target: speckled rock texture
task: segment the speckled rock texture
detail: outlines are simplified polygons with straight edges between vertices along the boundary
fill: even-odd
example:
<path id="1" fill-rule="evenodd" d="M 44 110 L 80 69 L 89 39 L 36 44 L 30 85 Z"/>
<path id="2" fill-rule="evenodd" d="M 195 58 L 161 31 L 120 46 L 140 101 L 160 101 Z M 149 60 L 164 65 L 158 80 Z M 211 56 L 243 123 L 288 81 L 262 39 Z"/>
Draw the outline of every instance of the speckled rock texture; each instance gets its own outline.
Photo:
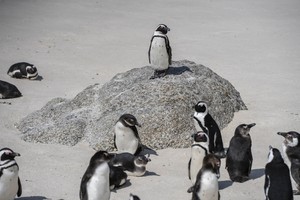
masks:
<path id="1" fill-rule="evenodd" d="M 190 135 L 195 131 L 192 119 L 194 111 L 194 106 L 200 99 L 208 102 L 210 114 L 214 117 L 222 130 L 233 118 L 234 112 L 247 109 L 239 93 L 230 82 L 219 76 L 207 67 L 185 60 L 173 62 L 165 77 L 156 79 L 150 79 L 154 72 L 152 68 L 148 66 L 133 69 L 123 73 L 118 74 L 107 83 L 102 86 L 98 84 L 92 85 L 88 87 L 80 93 L 73 99 L 56 98 L 47 103 L 43 108 L 29 115 L 23 119 L 17 124 L 17 128 L 21 131 L 23 139 L 28 142 L 51 143 L 56 143 L 68 145 L 76 145 L 80 140 L 85 140 L 96 150 L 104 149 L 109 151 L 114 149 L 113 142 L 113 127 L 120 116 L 125 113 L 129 113 L 134 115 L 142 126 L 138 130 L 142 143 L 154 149 L 161 149 L 169 147 L 176 148 L 190 147 L 191 142 Z"/>

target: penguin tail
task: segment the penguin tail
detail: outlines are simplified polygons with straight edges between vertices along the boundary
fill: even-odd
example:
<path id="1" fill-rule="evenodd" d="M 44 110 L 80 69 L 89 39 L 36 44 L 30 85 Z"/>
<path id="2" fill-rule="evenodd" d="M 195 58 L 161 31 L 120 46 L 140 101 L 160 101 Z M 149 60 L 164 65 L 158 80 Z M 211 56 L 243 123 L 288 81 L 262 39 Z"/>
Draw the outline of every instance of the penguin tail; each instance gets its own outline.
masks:
<path id="1" fill-rule="evenodd" d="M 152 154 L 158 156 L 157 152 L 151 148 L 143 144 L 141 145 L 142 147 L 142 154 L 144 155 L 148 154 Z"/>

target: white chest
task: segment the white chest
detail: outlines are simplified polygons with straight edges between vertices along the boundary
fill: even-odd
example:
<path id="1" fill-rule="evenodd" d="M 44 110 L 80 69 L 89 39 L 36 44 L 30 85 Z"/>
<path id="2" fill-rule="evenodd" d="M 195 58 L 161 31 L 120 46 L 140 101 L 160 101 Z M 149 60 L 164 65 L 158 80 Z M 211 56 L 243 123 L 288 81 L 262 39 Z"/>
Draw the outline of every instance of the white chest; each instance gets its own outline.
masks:
<path id="1" fill-rule="evenodd" d="M 219 189 L 217 175 L 211 172 L 205 172 L 202 174 L 200 191 L 198 193 L 199 198 L 202 200 L 218 200 L 218 193 Z"/>
<path id="2" fill-rule="evenodd" d="M 155 69 L 161 70 L 164 70 L 168 68 L 169 64 L 169 56 L 167 50 L 165 39 L 166 38 L 158 37 L 154 37 L 151 44 L 150 54 L 150 58 L 151 64 Z"/>
<path id="3" fill-rule="evenodd" d="M 119 153 L 124 152 L 128 152 L 132 154 L 134 154 L 135 153 L 139 143 L 138 139 L 135 135 L 132 129 L 129 128 L 124 126 L 121 122 L 117 122 L 117 123 L 115 126 L 115 142 Z"/>
<path id="4" fill-rule="evenodd" d="M 197 175 L 202 166 L 203 160 L 203 159 L 205 156 L 205 152 L 201 147 L 193 146 L 191 150 L 191 157 L 190 172 L 191 180 L 193 185 L 195 184 Z"/>
<path id="5" fill-rule="evenodd" d="M 206 113 L 199 113 L 195 112 L 194 115 L 195 118 L 197 118 L 197 120 L 193 118 L 195 127 L 197 131 L 203 131 L 201 127 L 200 126 L 198 121 L 200 121 L 202 125 L 202 126 L 206 127 L 205 125 L 205 121 L 204 119 L 206 115 Z"/>
<path id="6" fill-rule="evenodd" d="M 3 173 L 0 179 L 0 200 L 13 200 L 15 197 L 17 193 L 18 189 L 18 167 L 15 165 L 2 171 Z"/>

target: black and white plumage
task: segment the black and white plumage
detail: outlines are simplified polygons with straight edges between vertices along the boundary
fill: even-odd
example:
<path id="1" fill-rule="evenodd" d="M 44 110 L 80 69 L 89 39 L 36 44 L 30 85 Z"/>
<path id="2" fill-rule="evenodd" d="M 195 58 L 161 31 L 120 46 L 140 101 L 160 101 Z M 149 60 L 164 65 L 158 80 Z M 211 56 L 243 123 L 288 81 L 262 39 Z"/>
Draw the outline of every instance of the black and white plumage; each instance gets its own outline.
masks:
<path id="1" fill-rule="evenodd" d="M 285 153 L 289 160 L 291 164 L 290 170 L 293 179 L 297 185 L 297 189 L 298 190 L 294 191 L 294 195 L 300 195 L 300 135 L 298 132 L 292 131 L 288 131 L 290 132 L 279 132 L 278 134 L 284 137 L 285 139 L 283 142 L 283 152 Z"/>
<path id="2" fill-rule="evenodd" d="M 251 171 L 253 159 L 252 154 L 251 148 L 252 146 L 252 142 L 251 137 L 249 133 L 251 128 L 257 124 L 253 123 L 251 124 L 242 124 L 240 125 L 236 128 L 234 136 L 231 138 L 227 154 L 226 161 L 226 168 L 229 174 L 230 178 L 233 182 L 244 182 L 248 180 Z"/>
<path id="3" fill-rule="evenodd" d="M 220 198 L 219 190 L 218 179 L 220 175 L 219 169 L 220 169 L 221 162 L 219 158 L 212 154 L 209 154 L 204 157 L 203 162 L 202 168 L 200 170 L 197 176 L 197 179 L 193 189 L 192 200 L 219 200 Z"/>
<path id="4" fill-rule="evenodd" d="M 110 184 L 109 179 L 110 169 L 108 163 L 111 159 L 114 156 L 105 151 L 98 151 L 91 157 L 89 165 L 82 178 L 80 186 L 80 193 L 79 191 L 80 200 L 99 200 L 97 199 L 105 200 L 109 200 L 110 198 Z"/>
<path id="5" fill-rule="evenodd" d="M 0 80 L 0 99 L 4 99 L 15 98 L 22 96 L 22 95 L 18 88 L 14 85 L 10 83 L 3 81 Z"/>
<path id="6" fill-rule="evenodd" d="M 265 167 L 265 180 L 264 187 L 265 195 L 267 200 L 293 200 L 293 193 L 289 169 L 288 167 L 284 162 L 279 150 L 271 146 L 269 147 L 268 162 Z"/>
<path id="7" fill-rule="evenodd" d="M 38 78 L 38 72 L 36 67 L 32 64 L 25 62 L 19 62 L 21 63 L 16 63 L 12 65 L 9 69 L 7 73 L 8 75 L 14 78 L 25 78 L 33 80 Z"/>
<path id="8" fill-rule="evenodd" d="M 146 172 L 146 166 L 149 161 L 151 161 L 150 159 L 143 155 L 141 155 L 135 156 L 129 153 L 122 153 L 118 154 L 114 154 L 116 155 L 111 159 L 112 160 L 108 163 L 113 166 L 122 168 L 127 175 L 132 176 L 143 176 Z"/>
<path id="9" fill-rule="evenodd" d="M 17 163 L 14 158 L 17 156 L 20 156 L 20 154 L 15 152 L 12 150 L 8 148 L 4 148 L 0 150 L 0 200 L 14 200 L 16 196 L 21 196 L 22 192 L 22 188 L 19 176 L 19 167 Z"/>
<path id="10" fill-rule="evenodd" d="M 123 114 L 119 119 L 115 125 L 114 130 L 114 144 L 117 149 L 119 153 L 126 152 L 136 155 L 137 155 L 143 150 L 143 146 L 140 139 L 136 126 L 140 127 L 141 126 L 133 115 L 129 114 Z"/>
<path id="11" fill-rule="evenodd" d="M 202 131 L 200 131 L 192 135 L 193 139 L 193 143 L 191 147 L 191 157 L 188 164 L 188 176 L 192 183 L 192 185 L 194 185 L 196 181 L 197 175 L 200 170 L 201 169 L 204 157 L 209 153 L 208 144 L 209 146 L 209 139 L 206 133 Z"/>
<path id="12" fill-rule="evenodd" d="M 110 165 L 109 164 L 110 169 L 110 173 L 109 177 L 110 187 L 111 190 L 118 188 L 122 186 L 126 183 L 127 179 L 127 175 L 123 170 L 121 167 L 117 167 Z"/>
<path id="13" fill-rule="evenodd" d="M 221 158 L 225 158 L 226 154 L 223 144 L 222 135 L 221 137 L 221 132 L 218 125 L 211 115 L 209 113 L 207 104 L 203 101 L 199 101 L 195 106 L 195 111 L 193 117 L 195 127 L 197 131 L 204 131 L 209 137 L 209 152 L 212 153 Z"/>
<path id="14" fill-rule="evenodd" d="M 165 76 L 169 67 L 170 64 L 171 66 L 172 58 L 172 52 L 169 40 L 167 34 L 167 33 L 171 29 L 164 24 L 159 24 L 153 35 L 151 39 L 150 46 L 148 52 L 148 54 L 149 62 L 154 69 L 155 70 L 154 74 L 151 78 L 151 79 L 158 78 Z"/>
<path id="15" fill-rule="evenodd" d="M 136 195 L 130 193 L 130 195 L 129 200 L 140 200 L 140 198 Z"/>

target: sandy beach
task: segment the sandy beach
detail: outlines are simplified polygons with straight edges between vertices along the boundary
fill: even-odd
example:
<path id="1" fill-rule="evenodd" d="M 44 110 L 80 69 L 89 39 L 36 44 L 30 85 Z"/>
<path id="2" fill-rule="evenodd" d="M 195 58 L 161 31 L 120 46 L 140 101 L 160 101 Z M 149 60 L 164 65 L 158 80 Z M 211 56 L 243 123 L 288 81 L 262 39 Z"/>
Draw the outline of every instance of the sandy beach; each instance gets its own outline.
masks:
<path id="1" fill-rule="evenodd" d="M 51 144 L 36 144 L 24 142 L 15 126 L 22 118 L 44 106 L 48 101 L 56 97 L 72 98 L 88 86 L 95 83 L 104 84 L 117 74 L 134 68 L 148 65 L 147 53 L 151 37 L 156 26 L 161 23 L 167 24 L 172 29 L 168 34 L 173 51 L 173 60 L 187 59 L 206 66 L 232 83 L 239 92 L 249 110 L 237 112 L 228 126 L 222 130 L 224 144 L 227 148 L 236 127 L 243 123 L 257 123 L 251 131 L 252 142 L 253 164 L 250 180 L 244 183 L 232 183 L 225 168 L 225 160 L 222 158 L 221 175 L 219 181 L 221 200 L 260 200 L 265 198 L 263 189 L 264 179 L 264 169 L 267 159 L 269 144 L 281 150 L 282 137 L 276 134 L 280 131 L 300 131 L 300 86 L 298 79 L 300 72 L 300 47 L 299 43 L 300 27 L 300 0 L 268 0 L 262 1 L 238 0 L 194 0 L 182 1 L 178 0 L 152 1 L 123 0 L 103 1 L 99 0 L 83 1 L 54 0 L 50 1 L 34 0 L 0 0 L 0 80 L 15 84 L 23 94 L 22 98 L 0 100 L 0 148 L 8 147 L 20 153 L 21 157 L 16 158 L 20 168 L 20 176 L 23 187 L 23 195 L 17 200 L 33 200 L 52 199 L 79 200 L 79 187 L 81 178 L 87 167 L 90 158 L 95 152 L 87 143 L 82 142 L 73 147 Z M 169 148 L 157 151 L 159 156 L 151 156 L 151 161 L 147 166 L 148 171 L 144 177 L 130 177 L 127 185 L 111 193 L 111 200 L 121 200 L 128 199 L 130 193 L 138 195 L 142 200 L 191 199 L 191 195 L 185 191 L 192 185 L 187 175 L 187 166 L 190 155 L 190 148 L 180 149 Z M 23 61 L 35 64 L 43 80 L 35 81 L 14 79 L 5 74 L 12 64 Z M 295 196 L 295 200 L 300 200 L 300 196 Z"/>

